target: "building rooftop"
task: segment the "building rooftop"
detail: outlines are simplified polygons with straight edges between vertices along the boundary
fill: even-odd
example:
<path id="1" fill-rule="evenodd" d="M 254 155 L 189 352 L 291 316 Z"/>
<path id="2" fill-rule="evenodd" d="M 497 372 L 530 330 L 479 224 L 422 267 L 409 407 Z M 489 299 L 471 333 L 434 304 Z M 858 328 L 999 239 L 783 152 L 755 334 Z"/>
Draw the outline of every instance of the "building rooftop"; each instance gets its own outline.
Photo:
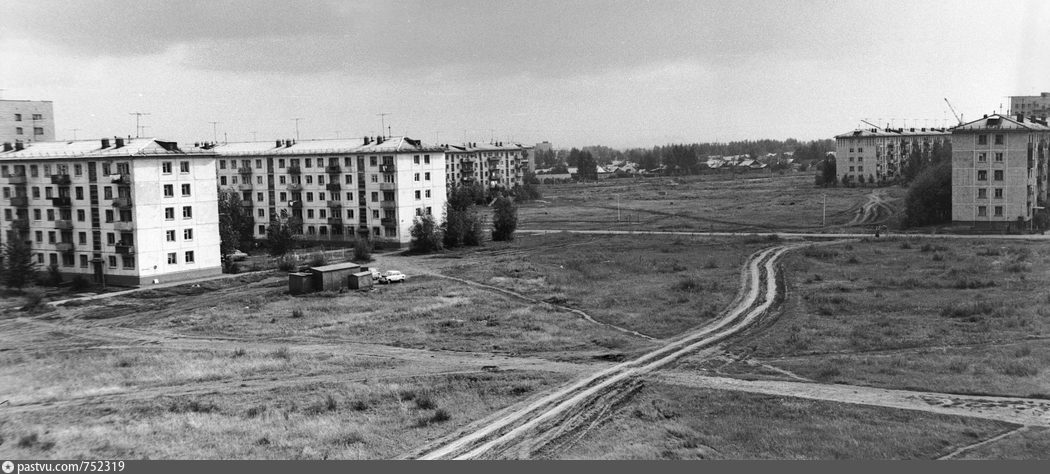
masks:
<path id="1" fill-rule="evenodd" d="M 369 137 L 364 138 L 299 140 L 280 140 L 261 142 L 240 142 L 224 143 L 211 146 L 204 144 L 199 145 L 199 149 L 211 151 L 220 156 L 269 155 L 305 155 L 359 153 L 379 153 L 443 151 L 443 148 L 427 145 L 418 140 L 407 137 L 387 137 L 380 143 L 376 139 Z"/>
<path id="2" fill-rule="evenodd" d="M 0 161 L 45 158 L 61 159 L 78 158 L 98 158 L 166 155 L 212 155 L 206 150 L 193 150 L 185 151 L 179 148 L 176 142 L 159 140 L 154 138 L 114 138 L 112 139 L 101 139 L 43 142 L 32 142 L 21 144 L 22 149 L 17 149 L 19 145 L 5 145 L 4 151 L 0 151 Z M 6 149 L 11 146 L 10 150 Z"/>
<path id="3" fill-rule="evenodd" d="M 958 126 L 953 129 L 954 132 L 962 132 L 982 130 L 1028 131 L 1050 131 L 1050 126 L 1048 126 L 1046 121 L 1038 120 L 1034 120 L 1030 117 L 1025 117 L 1021 115 L 1006 115 L 994 114 L 992 115 L 987 115 L 979 119 Z"/>
<path id="4" fill-rule="evenodd" d="M 469 143 L 456 145 L 452 144 L 447 144 L 443 145 L 444 149 L 450 152 L 455 153 L 485 152 L 496 151 L 506 151 L 517 150 L 525 148 L 534 148 L 531 146 L 523 145 L 519 143 L 507 142 L 497 142 L 495 143 Z"/>
<path id="5" fill-rule="evenodd" d="M 951 133 L 951 129 L 941 128 L 892 128 L 888 129 L 870 128 L 864 129 L 857 129 L 853 131 L 835 136 L 836 139 L 843 138 L 854 138 L 895 137 L 916 136 L 947 135 Z"/>

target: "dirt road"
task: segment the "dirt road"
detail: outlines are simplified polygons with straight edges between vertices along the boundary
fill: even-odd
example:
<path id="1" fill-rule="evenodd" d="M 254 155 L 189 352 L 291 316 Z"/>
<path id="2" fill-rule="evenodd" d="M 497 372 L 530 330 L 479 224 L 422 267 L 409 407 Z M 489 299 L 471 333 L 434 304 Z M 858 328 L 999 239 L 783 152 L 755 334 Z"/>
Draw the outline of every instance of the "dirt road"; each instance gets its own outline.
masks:
<path id="1" fill-rule="evenodd" d="M 891 217 L 895 211 L 886 197 L 884 192 L 880 190 L 874 190 L 868 197 L 868 201 L 863 204 L 856 212 L 854 218 L 845 226 L 860 226 L 881 224 Z"/>
<path id="2" fill-rule="evenodd" d="M 603 370 L 561 389 L 468 427 L 413 456 L 422 459 L 467 459 L 497 457 L 514 450 L 516 442 L 529 432 L 535 440 L 537 431 L 541 435 L 555 429 L 560 430 L 569 425 L 581 424 L 579 409 L 599 398 L 614 398 L 616 393 L 632 389 L 631 382 L 640 376 L 661 368 L 683 357 L 712 347 L 720 341 L 746 328 L 759 316 L 772 306 L 777 298 L 776 259 L 794 246 L 778 246 L 761 251 L 751 256 L 741 276 L 742 283 L 740 295 L 728 311 L 709 324 L 673 340 L 662 347 L 633 360 Z M 529 450 L 537 449 L 536 443 L 529 443 Z M 511 456 L 529 455 L 519 452 Z"/>

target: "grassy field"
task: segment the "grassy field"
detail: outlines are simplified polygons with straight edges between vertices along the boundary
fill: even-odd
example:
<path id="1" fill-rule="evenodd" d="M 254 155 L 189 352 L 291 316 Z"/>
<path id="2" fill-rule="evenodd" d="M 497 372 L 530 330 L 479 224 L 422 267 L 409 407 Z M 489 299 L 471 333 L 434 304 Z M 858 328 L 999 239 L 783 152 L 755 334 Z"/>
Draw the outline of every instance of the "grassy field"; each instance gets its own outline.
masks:
<path id="1" fill-rule="evenodd" d="M 730 350 L 751 356 L 814 380 L 897 388 L 909 388 L 958 393 L 1050 397 L 1050 247 L 1042 243 L 964 241 L 874 240 L 798 251 L 785 260 L 789 295 L 778 319 L 771 326 L 735 343 Z"/>
<path id="2" fill-rule="evenodd" d="M 971 444 L 1009 429 L 1010 424 L 967 418 L 730 391 L 707 390 L 656 383 L 648 384 L 626 404 L 608 416 L 606 422 L 591 431 L 576 444 L 559 453 L 558 457 L 565 459 L 932 459 L 949 453 L 955 448 Z"/>
<path id="3" fill-rule="evenodd" d="M 597 320 L 660 338 L 674 336 L 703 323 L 718 315 L 737 294 L 740 284 L 741 267 L 751 253 L 776 243 L 764 238 L 728 240 L 703 238 L 651 236 L 612 236 L 590 237 L 564 234 L 526 237 L 520 245 L 536 249 L 525 258 L 518 252 L 482 251 L 469 254 L 465 261 L 445 269 L 446 274 L 512 290 L 531 297 L 587 311 Z"/>
<path id="4" fill-rule="evenodd" d="M 724 176 L 694 176 L 634 179 L 611 179 L 595 183 L 542 186 L 542 201 L 522 205 L 519 210 L 519 227 L 529 229 L 609 229 L 758 232 L 775 231 L 816 232 L 822 230 L 823 196 L 826 195 L 828 230 L 837 230 L 853 219 L 855 212 L 875 188 L 815 188 L 811 172 L 758 178 L 748 175 L 734 179 Z M 877 188 L 891 199 L 902 198 L 906 190 L 899 187 Z"/>
<path id="5" fill-rule="evenodd" d="M 1043 460 L 1050 459 L 1050 428 L 1042 427 L 1031 427 L 1024 431 L 1010 435 L 997 441 L 967 451 L 953 459 L 991 459 L 1024 460 L 1036 459 Z"/>

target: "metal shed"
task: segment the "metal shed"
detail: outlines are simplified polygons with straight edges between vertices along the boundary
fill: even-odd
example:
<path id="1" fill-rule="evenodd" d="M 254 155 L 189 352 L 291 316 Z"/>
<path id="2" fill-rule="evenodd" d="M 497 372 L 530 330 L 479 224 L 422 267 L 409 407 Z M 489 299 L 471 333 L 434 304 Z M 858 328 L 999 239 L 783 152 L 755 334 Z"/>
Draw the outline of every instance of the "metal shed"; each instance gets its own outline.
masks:
<path id="1" fill-rule="evenodd" d="M 367 289 L 372 288 L 375 282 L 372 279 L 371 271 L 362 271 L 351 274 L 348 278 L 349 289 Z"/>
<path id="2" fill-rule="evenodd" d="M 290 294 L 295 295 L 306 293 L 314 292 L 313 275 L 309 273 L 300 273 L 296 272 L 294 273 L 289 273 L 289 290 Z"/>
<path id="3" fill-rule="evenodd" d="M 352 274 L 360 272 L 360 265 L 352 263 L 341 263 L 310 268 L 309 271 L 313 276 L 313 284 L 315 291 L 337 291 L 342 288 L 347 288 L 349 279 Z"/>

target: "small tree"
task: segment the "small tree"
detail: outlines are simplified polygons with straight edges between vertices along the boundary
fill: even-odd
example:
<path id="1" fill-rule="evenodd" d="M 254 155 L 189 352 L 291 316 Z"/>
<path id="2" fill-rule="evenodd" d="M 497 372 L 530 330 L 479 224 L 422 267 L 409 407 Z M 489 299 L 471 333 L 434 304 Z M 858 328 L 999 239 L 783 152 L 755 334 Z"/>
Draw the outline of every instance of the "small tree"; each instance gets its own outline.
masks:
<path id="1" fill-rule="evenodd" d="M 266 232 L 269 248 L 269 252 L 271 256 L 282 256 L 294 247 L 295 239 L 295 226 L 292 218 L 282 215 L 271 220 Z"/>
<path id="2" fill-rule="evenodd" d="M 410 250 L 414 252 L 425 253 L 441 250 L 442 246 L 442 238 L 441 233 L 432 215 L 427 214 L 422 216 L 416 217 L 413 224 L 410 229 L 410 233 L 412 237 L 410 244 Z"/>
<path id="3" fill-rule="evenodd" d="M 493 232 L 492 237 L 494 241 L 511 241 L 517 225 L 517 208 L 512 200 L 507 197 L 499 197 L 494 204 L 493 221 Z"/>
<path id="4" fill-rule="evenodd" d="M 371 247 L 370 242 L 364 239 L 356 238 L 353 245 L 353 262 L 368 262 L 372 261 L 371 252 Z"/>
<path id="5" fill-rule="evenodd" d="M 4 245 L 3 256 L 5 278 L 4 283 L 9 288 L 20 290 L 25 286 L 35 280 L 36 263 L 33 259 L 32 250 L 29 244 L 19 238 L 15 238 Z"/>

